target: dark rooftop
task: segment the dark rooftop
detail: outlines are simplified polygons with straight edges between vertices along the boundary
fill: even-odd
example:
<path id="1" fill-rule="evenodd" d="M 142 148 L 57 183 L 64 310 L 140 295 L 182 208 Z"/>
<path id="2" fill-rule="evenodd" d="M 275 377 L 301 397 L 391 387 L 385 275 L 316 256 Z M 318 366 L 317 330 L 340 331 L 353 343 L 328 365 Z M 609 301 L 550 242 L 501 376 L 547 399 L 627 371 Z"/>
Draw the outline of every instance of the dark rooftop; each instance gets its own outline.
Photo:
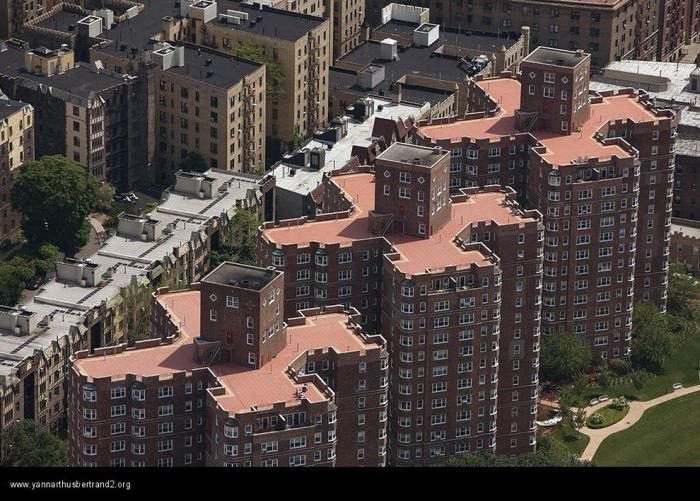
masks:
<path id="1" fill-rule="evenodd" d="M 28 105 L 26 103 L 15 101 L 8 99 L 0 91 L 0 119 L 4 119 L 7 118 L 23 108 Z"/>
<path id="2" fill-rule="evenodd" d="M 418 87 L 411 85 L 402 85 L 402 102 L 412 103 L 421 106 L 426 102 L 430 103 L 433 106 L 439 104 L 448 97 L 451 93 L 445 90 L 422 87 Z"/>
<path id="3" fill-rule="evenodd" d="M 380 59 L 380 42 L 368 41 L 359 45 L 350 53 L 342 57 L 339 61 L 361 65 L 373 63 L 385 66 L 386 79 L 371 91 L 375 93 L 383 91 L 388 93 L 391 86 L 395 81 L 407 74 L 417 75 L 452 82 L 461 82 L 468 75 L 457 58 L 449 56 L 433 55 L 437 45 L 429 47 L 411 47 L 398 53 L 399 59 L 391 61 Z M 349 88 L 363 92 L 356 84 L 356 79 L 350 84 L 351 76 L 341 71 L 332 71 L 330 75 L 330 82 L 331 88 Z"/>
<path id="4" fill-rule="evenodd" d="M 418 160 L 420 166 L 427 167 L 432 167 L 441 159 L 450 153 L 445 150 L 431 148 L 405 143 L 396 142 L 376 158 L 389 161 L 408 163 L 412 164 Z"/>
<path id="5" fill-rule="evenodd" d="M 71 33 L 77 35 L 77 22 L 87 16 L 85 15 L 63 11 L 59 11 L 53 15 L 37 23 L 36 26 L 53 30 Z"/>
<path id="6" fill-rule="evenodd" d="M 174 0 L 149 0 L 144 2 L 145 8 L 135 16 L 117 24 L 114 28 L 103 32 L 99 37 L 112 40 L 118 45 L 121 43 L 127 44 L 129 48 L 134 47 L 142 49 L 151 47 L 146 47 L 148 41 L 155 35 L 161 32 L 161 25 L 163 17 L 168 16 L 175 16 L 179 13 L 179 9 L 176 9 Z"/>
<path id="7" fill-rule="evenodd" d="M 91 92 L 97 92 L 111 88 L 121 83 L 122 79 L 104 72 L 98 73 L 85 66 L 78 66 L 58 75 L 47 76 L 35 75 L 25 70 L 24 65 L 24 51 L 14 47 L 10 47 L 5 51 L 0 53 L 0 75 L 4 75 L 10 78 L 22 78 L 26 80 L 33 81 L 57 88 L 79 97 L 86 98 L 90 96 Z"/>
<path id="8" fill-rule="evenodd" d="M 561 66 L 573 68 L 590 56 L 583 52 L 572 51 L 547 47 L 540 46 L 528 55 L 523 61 Z"/>
<path id="9" fill-rule="evenodd" d="M 185 49 L 185 66 L 171 68 L 166 72 L 178 74 L 183 77 L 201 81 L 206 84 L 225 89 L 232 87 L 242 79 L 259 68 L 261 64 L 224 54 L 220 52 L 202 47 L 187 45 Z M 206 60 L 211 60 L 211 66 L 206 64 Z M 207 76 L 209 71 L 213 71 L 212 76 Z"/>
<path id="10" fill-rule="evenodd" d="M 224 13 L 228 10 L 236 10 L 249 13 L 249 21 L 238 25 L 226 24 L 233 31 L 244 31 L 267 37 L 291 41 L 296 41 L 326 21 L 324 18 L 320 17 L 296 13 L 264 6 L 262 11 L 257 7 L 230 0 L 217 0 L 218 13 Z M 219 23 L 218 19 L 211 23 Z M 263 17 L 259 22 L 257 17 Z M 251 22 L 256 22 L 252 27 Z"/>
<path id="11" fill-rule="evenodd" d="M 229 262 L 224 262 L 201 281 L 206 282 L 232 286 L 247 289 L 260 290 L 266 286 L 281 273 L 273 268 L 268 269 L 250 266 Z"/>
<path id="12" fill-rule="evenodd" d="M 517 42 L 517 38 L 512 38 L 494 35 L 474 33 L 468 31 L 450 28 L 444 28 L 440 26 L 440 40 L 434 44 L 434 49 L 444 44 L 453 45 L 459 47 L 476 50 L 483 50 L 486 54 L 501 50 L 502 46 L 509 48 Z M 413 33 L 420 25 L 404 21 L 392 20 L 387 23 L 373 30 L 379 33 L 394 34 L 406 38 L 413 38 Z"/>

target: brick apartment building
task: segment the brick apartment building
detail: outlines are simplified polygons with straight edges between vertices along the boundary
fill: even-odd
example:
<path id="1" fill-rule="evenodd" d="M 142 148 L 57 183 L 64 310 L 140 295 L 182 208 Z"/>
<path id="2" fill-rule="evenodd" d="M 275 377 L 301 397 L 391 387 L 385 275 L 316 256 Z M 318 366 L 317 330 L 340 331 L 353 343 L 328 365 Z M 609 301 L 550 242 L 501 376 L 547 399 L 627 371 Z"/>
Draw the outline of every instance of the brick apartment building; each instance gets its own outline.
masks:
<path id="1" fill-rule="evenodd" d="M 144 173 L 145 157 L 143 131 L 136 116 L 141 112 L 138 105 L 139 99 L 135 92 L 137 79 L 84 63 L 76 63 L 73 49 L 65 48 L 49 49 L 45 47 L 29 48 L 28 44 L 14 40 L 0 45 L 0 89 L 11 98 L 31 104 L 35 107 L 36 132 L 42 139 L 36 142 L 36 157 L 51 154 L 65 155 L 100 179 L 111 183 L 120 190 L 145 185 Z"/>
<path id="2" fill-rule="evenodd" d="M 0 39 L 8 39 L 20 32 L 24 23 L 33 19 L 40 15 L 46 10 L 52 8 L 56 2 L 53 0 L 0 0 Z"/>
<path id="3" fill-rule="evenodd" d="M 10 197 L 13 181 L 16 172 L 23 163 L 34 159 L 34 108 L 28 104 L 11 100 L 0 91 L 0 239 L 4 239 L 20 227 L 21 215 L 11 207 Z"/>
<path id="4" fill-rule="evenodd" d="M 189 290 L 173 292 L 162 290 L 153 298 L 152 325 L 156 338 L 125 350 L 123 345 L 90 355 L 86 351 L 76 355 L 69 375 L 69 460 L 73 466 L 336 466 L 383 466 L 386 455 L 388 360 L 383 337 L 366 335 L 357 323 L 357 311 L 345 311 L 339 306 L 305 311 L 285 322 L 283 318 L 284 291 L 283 274 L 275 270 L 224 263 Z"/>
<path id="5" fill-rule="evenodd" d="M 259 8 L 226 0 L 220 0 L 203 9 L 201 17 L 192 13 L 199 8 L 199 4 L 193 4 L 188 15 L 188 22 L 181 36 L 189 41 L 227 52 L 234 52 L 240 44 L 251 43 L 261 47 L 267 56 L 278 62 L 284 78 L 279 84 L 282 90 L 278 95 L 272 95 L 267 101 L 267 124 L 268 134 L 274 143 L 281 141 L 279 145 L 271 146 L 277 151 L 285 151 L 295 134 L 307 137 L 327 122 L 328 74 L 331 58 L 331 37 L 330 22 L 320 17 L 296 13 L 267 7 Z M 237 25 L 234 20 L 220 15 L 225 15 L 240 20 Z"/>
<path id="6" fill-rule="evenodd" d="M 349 52 L 361 42 L 365 8 L 365 2 L 361 0 L 297 0 L 293 1 L 283 0 L 246 0 L 242 3 L 254 5 L 259 4 L 303 14 L 325 17 L 331 22 L 332 42 L 332 58 L 331 62 Z"/>
<path id="7" fill-rule="evenodd" d="M 520 80 L 509 77 L 475 80 L 470 95 L 472 113 L 463 121 L 446 120 L 418 128 L 419 142 L 452 150 L 451 188 L 504 184 L 517 188 L 521 201 L 544 215 L 545 232 L 542 322 L 544 335 L 561 328 L 586 337 L 602 358 L 619 357 L 629 353 L 633 302 L 649 299 L 665 311 L 673 187 L 676 115 L 668 109 L 656 109 L 645 92 L 611 91 L 588 98 L 589 56 L 583 53 L 540 47 L 523 60 Z"/>
<path id="8" fill-rule="evenodd" d="M 265 65 L 227 55 L 217 51 L 191 45 L 173 46 L 167 43 L 157 43 L 152 54 L 153 59 L 160 64 L 154 71 L 158 134 L 158 171 L 161 183 L 168 183 L 190 152 L 197 152 L 202 155 L 210 168 L 244 172 L 255 172 L 264 170 L 265 148 Z"/>
<path id="9" fill-rule="evenodd" d="M 390 363 L 389 462 L 395 465 L 424 465 L 438 463 L 453 454 L 486 450 L 516 453 L 534 450 L 542 276 L 543 232 L 539 211 L 520 211 L 513 190 L 496 187 L 468 189 L 449 197 L 449 151 L 396 142 L 375 159 L 376 176 L 366 168 L 347 172 L 335 171 L 324 179 L 323 213 L 313 223 L 303 219 L 264 224 L 259 242 L 258 261 L 285 271 L 287 275 L 285 317 L 295 316 L 297 310 L 312 306 L 323 308 L 339 303 L 359 310 L 362 323 L 369 332 L 383 332 L 389 344 Z"/>
<path id="10" fill-rule="evenodd" d="M 591 54 L 591 66 L 599 68 L 616 59 L 651 59 L 676 61 L 679 57 L 682 45 L 698 38 L 699 3 L 693 0 L 651 0 L 647 1 L 625 0 L 590 0 L 571 2 L 560 0 L 512 0 L 490 1 L 460 0 L 456 1 L 427 0 L 417 3 L 430 8 L 432 22 L 477 32 L 490 32 L 519 31 L 522 26 L 532 27 L 532 47 L 539 45 L 571 50 L 582 49 Z M 381 10 L 389 1 L 367 0 L 366 15 L 370 24 L 374 26 L 378 25 Z"/>

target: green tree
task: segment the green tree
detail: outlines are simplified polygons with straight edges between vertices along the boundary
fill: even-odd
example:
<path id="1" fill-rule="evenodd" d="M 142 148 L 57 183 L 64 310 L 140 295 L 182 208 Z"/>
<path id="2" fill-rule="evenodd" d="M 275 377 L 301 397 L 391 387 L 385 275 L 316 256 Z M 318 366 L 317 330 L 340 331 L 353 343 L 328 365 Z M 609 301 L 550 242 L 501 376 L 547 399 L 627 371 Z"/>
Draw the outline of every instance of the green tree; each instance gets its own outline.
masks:
<path id="1" fill-rule="evenodd" d="M 67 466 L 67 448 L 65 443 L 53 434 L 43 430 L 34 420 L 24 420 L 17 423 L 4 433 L 2 444 L 4 453 L 3 466 L 20 467 L 56 467 Z"/>
<path id="2" fill-rule="evenodd" d="M 562 330 L 560 330 L 554 334 L 547 336 L 543 336 L 540 363 L 540 374 L 546 381 L 561 382 L 567 382 L 582 374 L 585 369 L 591 364 L 591 348 L 582 336 L 572 335 Z"/>
<path id="3" fill-rule="evenodd" d="M 226 234 L 216 250 L 211 253 L 210 258 L 210 269 L 214 268 L 225 261 L 231 261 L 243 264 L 252 265 L 256 265 L 256 254 L 257 230 L 260 224 L 256 216 L 249 211 L 241 209 L 236 212 L 231 221 Z"/>
<path id="4" fill-rule="evenodd" d="M 13 306 L 17 304 L 20 298 L 21 294 L 30 278 L 34 275 L 34 270 L 26 261 L 19 257 L 15 257 L 7 262 L 0 263 L 0 304 L 9 306 Z"/>
<path id="5" fill-rule="evenodd" d="M 587 410 L 583 407 L 579 407 L 574 415 L 571 420 L 572 427 L 576 430 L 579 430 L 585 425 L 587 417 Z"/>
<path id="6" fill-rule="evenodd" d="M 95 210 L 104 213 L 109 213 L 114 205 L 114 197 L 116 193 L 114 186 L 109 183 L 104 182 L 99 185 L 96 195 Z"/>
<path id="7" fill-rule="evenodd" d="M 183 171 L 192 172 L 205 172 L 209 167 L 206 162 L 205 158 L 198 152 L 193 151 L 188 153 L 186 157 L 182 160 L 179 166 Z"/>
<path id="8" fill-rule="evenodd" d="M 669 273 L 669 280 L 667 302 L 667 312 L 681 315 L 686 317 L 693 316 L 694 311 L 691 307 L 693 301 L 700 298 L 700 282 L 687 273 L 683 265 L 675 264 L 671 266 Z"/>
<path id="9" fill-rule="evenodd" d="M 125 330 L 127 337 L 127 344 L 132 347 L 136 341 L 144 340 L 149 338 L 151 333 L 150 319 L 151 307 L 151 301 L 153 289 L 148 285 L 134 281 L 129 285 L 120 289 L 120 295 L 123 301 L 124 309 Z"/>
<path id="10" fill-rule="evenodd" d="M 655 305 L 647 302 L 640 302 L 635 305 L 633 315 L 632 349 L 631 358 L 632 362 L 636 368 L 642 368 L 654 373 L 660 372 L 664 365 L 664 358 L 670 354 L 672 346 L 672 337 L 669 332 L 666 320 Z"/>
<path id="11" fill-rule="evenodd" d="M 43 244 L 38 248 L 34 254 L 34 258 L 33 263 L 35 271 L 35 274 L 43 276 L 49 271 L 55 268 L 55 264 L 58 258 L 59 249 L 54 244 Z"/>
<path id="12" fill-rule="evenodd" d="M 631 380 L 633 385 L 639 394 L 643 388 L 646 384 L 649 378 L 649 374 L 645 371 L 640 370 L 638 371 L 634 371 L 631 376 Z"/>
<path id="13" fill-rule="evenodd" d="M 588 379 L 584 375 L 580 375 L 574 379 L 573 384 L 573 393 L 577 401 L 583 400 L 588 383 Z"/>
<path id="14" fill-rule="evenodd" d="M 559 391 L 559 396 L 558 400 L 559 408 L 563 418 L 566 419 L 571 416 L 571 410 L 576 401 L 576 398 L 573 391 L 571 387 L 562 387 Z"/>
<path id="15" fill-rule="evenodd" d="M 40 160 L 28 162 L 20 167 L 18 177 L 14 183 L 11 196 L 13 206 L 22 213 L 21 227 L 27 239 L 34 243 L 52 243 L 67 253 L 71 253 L 78 247 L 86 243 L 89 236 L 89 225 L 86 218 L 96 205 L 96 194 L 99 188 L 96 178 L 72 161 L 62 156 L 44 156 Z"/>
<path id="16" fill-rule="evenodd" d="M 610 371 L 605 369 L 598 373 L 597 379 L 598 383 L 603 390 L 603 392 L 607 392 L 607 389 L 611 386 L 612 379 Z"/>
<path id="17" fill-rule="evenodd" d="M 536 452 L 528 453 L 515 456 L 491 454 L 487 453 L 466 454 L 450 457 L 444 465 L 451 467 L 563 467 L 590 466 L 589 462 L 580 460 L 563 447 L 546 437 L 540 437 Z"/>
<path id="18" fill-rule="evenodd" d="M 279 61 L 266 55 L 261 46 L 253 42 L 246 42 L 237 46 L 234 52 L 235 56 L 250 60 L 261 64 L 265 64 L 266 68 L 266 95 L 274 100 L 286 94 L 281 84 L 285 80 L 285 76 L 281 69 Z"/>

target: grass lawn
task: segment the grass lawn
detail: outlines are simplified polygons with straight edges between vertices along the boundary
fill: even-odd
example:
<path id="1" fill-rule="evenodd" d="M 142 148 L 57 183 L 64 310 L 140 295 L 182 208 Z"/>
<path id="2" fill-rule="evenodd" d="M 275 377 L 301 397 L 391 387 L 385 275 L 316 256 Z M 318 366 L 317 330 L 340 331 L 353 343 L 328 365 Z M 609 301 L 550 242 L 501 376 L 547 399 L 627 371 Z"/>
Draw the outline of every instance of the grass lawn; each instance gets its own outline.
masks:
<path id="1" fill-rule="evenodd" d="M 671 356 L 666 358 L 664 372 L 653 378 L 648 380 L 642 390 L 638 392 L 631 383 L 612 386 L 603 391 L 600 387 L 586 388 L 586 401 L 603 394 L 607 394 L 612 398 L 625 395 L 639 394 L 641 400 L 650 400 L 671 392 L 672 383 L 681 382 L 685 386 L 691 386 L 699 383 L 698 372 L 698 366 L 700 362 L 700 336 L 693 336 L 682 345 L 675 349 Z"/>
<path id="2" fill-rule="evenodd" d="M 580 456 L 588 444 L 590 439 L 589 437 L 573 429 L 568 420 L 566 420 L 556 431 L 546 436 L 566 447 L 572 454 L 576 454 Z"/>
<path id="3" fill-rule="evenodd" d="M 639 421 L 629 429 L 614 434 L 604 440 L 593 459 L 594 464 L 602 466 L 700 466 L 700 435 L 698 431 L 698 416 L 700 416 L 700 394 L 695 393 L 665 403 L 647 410 Z"/>
<path id="4" fill-rule="evenodd" d="M 608 406 L 601 409 L 594 414 L 598 414 L 603 417 L 603 421 L 602 425 L 596 426 L 591 426 L 590 420 L 592 415 L 588 417 L 587 422 L 587 427 L 594 429 L 604 428 L 616 423 L 625 417 L 629 411 L 629 405 L 622 410 L 614 409 L 610 406 Z"/>

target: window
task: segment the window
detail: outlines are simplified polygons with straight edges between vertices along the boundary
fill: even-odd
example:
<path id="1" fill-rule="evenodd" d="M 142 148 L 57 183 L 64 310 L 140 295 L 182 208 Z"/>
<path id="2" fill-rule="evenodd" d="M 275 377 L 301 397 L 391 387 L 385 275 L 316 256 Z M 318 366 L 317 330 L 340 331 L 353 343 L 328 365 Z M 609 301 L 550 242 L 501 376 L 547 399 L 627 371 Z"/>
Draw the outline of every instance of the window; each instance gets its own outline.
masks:
<path id="1" fill-rule="evenodd" d="M 399 198 L 406 199 L 410 199 L 411 197 L 411 189 L 409 188 L 403 187 L 399 187 Z"/>
<path id="2" fill-rule="evenodd" d="M 295 449 L 302 448 L 306 447 L 306 437 L 296 437 L 289 440 L 289 448 L 291 449 Z"/>
<path id="3" fill-rule="evenodd" d="M 402 171 L 399 175 L 399 181 L 402 183 L 410 183 L 411 181 L 411 173 Z M 452 156 L 458 156 L 454 154 L 454 149 L 453 152 Z M 460 156 L 461 154 L 461 150 L 459 150 L 460 152 Z"/>
<path id="4" fill-rule="evenodd" d="M 116 417 L 125 416 L 126 414 L 126 405 L 122 404 L 123 405 L 119 405 L 111 406 L 111 417 Z"/>
<path id="5" fill-rule="evenodd" d="M 164 387 L 159 387 L 158 392 L 158 397 L 161 398 L 165 398 L 172 397 L 173 395 L 173 386 L 162 386 Z"/>
<path id="6" fill-rule="evenodd" d="M 217 320 L 217 311 L 214 309 L 210 309 L 209 314 L 209 318 L 211 322 L 216 322 Z"/>
<path id="7" fill-rule="evenodd" d="M 124 398 L 126 395 L 126 388 L 124 387 L 117 387 L 111 389 L 111 398 L 114 399 Z"/>
<path id="8" fill-rule="evenodd" d="M 555 92 L 554 87 L 543 87 L 543 97 L 553 99 L 555 95 Z"/>
<path id="9" fill-rule="evenodd" d="M 126 432 L 126 425 L 123 421 L 118 423 L 112 423 L 111 425 L 111 429 L 110 431 L 111 435 L 122 434 Z"/>
<path id="10" fill-rule="evenodd" d="M 173 406 L 172 404 L 168 404 L 166 405 L 162 405 L 158 407 L 158 415 L 159 417 L 172 415 L 173 413 Z"/>

